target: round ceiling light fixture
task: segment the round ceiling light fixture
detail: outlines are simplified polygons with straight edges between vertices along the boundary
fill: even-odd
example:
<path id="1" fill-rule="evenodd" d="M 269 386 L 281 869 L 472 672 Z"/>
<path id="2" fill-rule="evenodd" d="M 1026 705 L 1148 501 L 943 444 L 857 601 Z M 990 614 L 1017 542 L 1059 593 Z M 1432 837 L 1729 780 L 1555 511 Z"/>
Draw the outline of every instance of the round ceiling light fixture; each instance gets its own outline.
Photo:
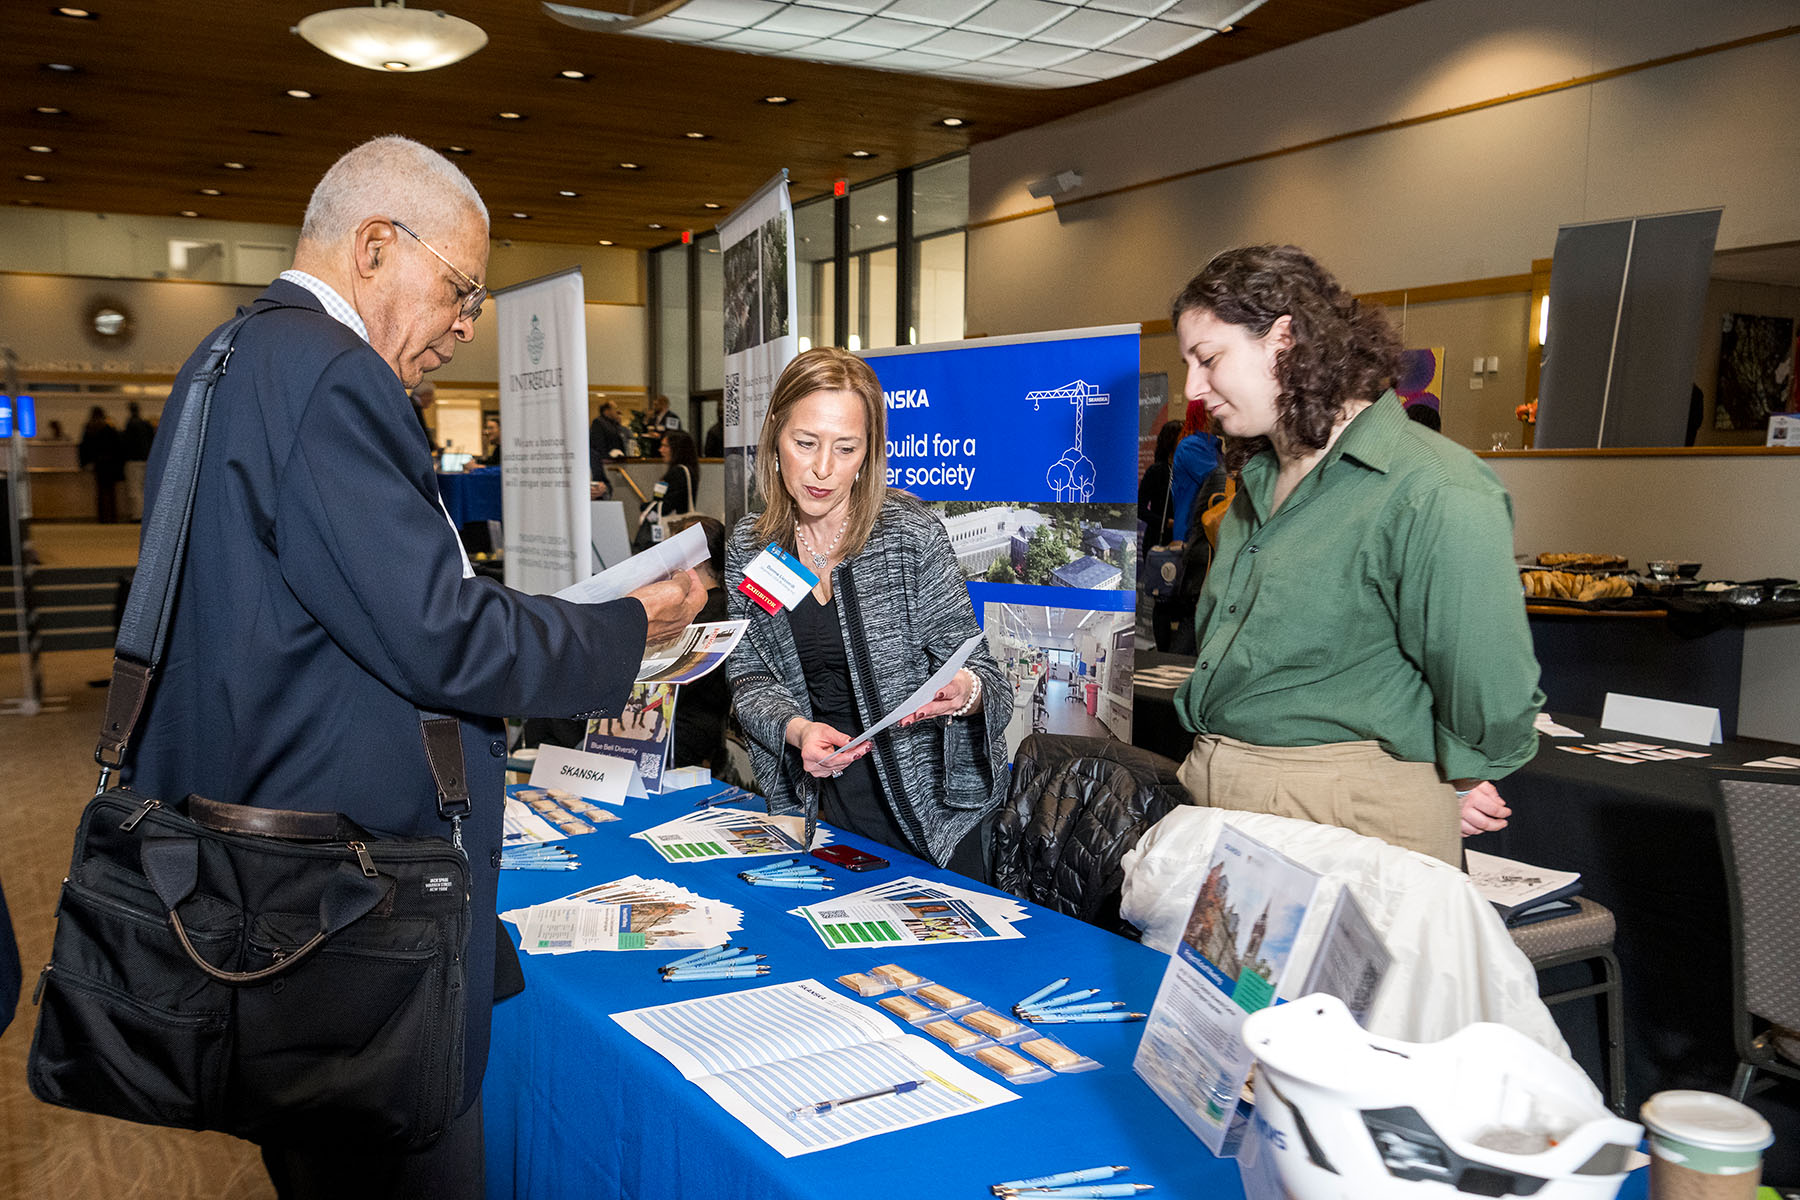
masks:
<path id="1" fill-rule="evenodd" d="M 461 61 L 487 45 L 487 33 L 475 24 L 440 11 L 405 8 L 404 0 L 378 1 L 370 6 L 327 10 L 304 17 L 292 30 L 319 50 L 339 60 L 370 70 L 405 73 L 436 69 Z"/>

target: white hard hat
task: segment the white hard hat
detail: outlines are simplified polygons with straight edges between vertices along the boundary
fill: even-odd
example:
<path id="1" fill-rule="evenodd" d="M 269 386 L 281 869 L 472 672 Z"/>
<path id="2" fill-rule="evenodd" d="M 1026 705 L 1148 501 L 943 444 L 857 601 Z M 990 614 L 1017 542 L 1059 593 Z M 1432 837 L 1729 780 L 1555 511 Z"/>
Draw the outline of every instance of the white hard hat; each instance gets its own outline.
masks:
<path id="1" fill-rule="evenodd" d="M 1643 1129 L 1608 1112 L 1580 1070 L 1508 1026 L 1475 1023 L 1436 1043 L 1411 1043 L 1378 1037 L 1361 1030 L 1339 999 L 1319 993 L 1260 1011 L 1245 1019 L 1242 1038 L 1257 1059 L 1256 1120 L 1266 1146 L 1273 1151 L 1280 1179 L 1293 1200 L 1423 1200 L 1433 1197 L 1530 1197 L 1534 1200 L 1612 1200 L 1622 1183 Z"/>

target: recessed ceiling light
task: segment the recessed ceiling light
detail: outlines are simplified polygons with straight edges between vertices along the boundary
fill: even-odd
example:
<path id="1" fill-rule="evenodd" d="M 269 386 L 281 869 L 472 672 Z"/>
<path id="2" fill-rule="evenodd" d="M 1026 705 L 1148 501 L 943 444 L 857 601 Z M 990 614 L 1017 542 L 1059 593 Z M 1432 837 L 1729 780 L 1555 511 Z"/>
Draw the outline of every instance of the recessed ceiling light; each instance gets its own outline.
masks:
<path id="1" fill-rule="evenodd" d="M 404 72 L 410 70 L 412 64 L 406 61 L 400 60 L 387 60 L 382 62 L 381 66 L 388 71 L 399 72 Z"/>
<path id="2" fill-rule="evenodd" d="M 848 153 L 847 157 L 858 159 L 866 159 L 876 157 L 876 153 L 865 149 L 857 149 Z"/>
<path id="3" fill-rule="evenodd" d="M 225 169 L 237 171 L 248 170 L 247 165 L 241 162 L 233 161 L 225 161 L 220 164 Z"/>
<path id="4" fill-rule="evenodd" d="M 66 115 L 65 111 L 61 108 L 53 106 L 44 105 L 35 107 L 36 112 L 41 115 L 53 116 L 60 115 Z"/>
<path id="5" fill-rule="evenodd" d="M 966 119 L 960 117 L 950 116 L 942 119 L 936 123 L 947 128 L 958 128 L 966 125 Z"/>
<path id="6" fill-rule="evenodd" d="M 666 227 L 661 223 L 652 222 L 647 225 L 647 228 L 654 230 L 660 230 Z"/>
<path id="7" fill-rule="evenodd" d="M 70 6 L 59 6 L 54 10 L 57 15 L 72 19 L 91 20 L 98 20 L 98 14 L 91 10 L 83 8 Z"/>
<path id="8" fill-rule="evenodd" d="M 722 209 L 723 205 L 717 202 L 704 202 L 703 207 L 710 210 Z"/>
<path id="9" fill-rule="evenodd" d="M 763 97 L 762 102 L 769 105 L 777 106 L 781 106 L 789 104 L 793 102 L 792 98 L 782 95 L 771 95 Z"/>
<path id="10" fill-rule="evenodd" d="M 524 114 L 514 111 L 502 111 L 496 114 L 500 119 L 510 121 L 524 120 Z"/>
<path id="11" fill-rule="evenodd" d="M 615 244 L 613 240 L 607 239 L 599 239 L 598 244 L 602 246 L 612 246 Z"/>
<path id="12" fill-rule="evenodd" d="M 617 166 L 621 169 L 634 171 L 642 169 L 640 164 L 633 162 L 620 162 Z"/>
<path id="13" fill-rule="evenodd" d="M 558 194 L 563 197 L 568 198 L 573 198 L 580 195 L 577 191 L 565 189 L 561 189 Z"/>
<path id="14" fill-rule="evenodd" d="M 56 72 L 65 73 L 73 73 L 79 71 L 79 67 L 72 64 L 56 62 L 51 62 L 43 64 L 44 69 Z"/>
<path id="15" fill-rule="evenodd" d="M 54 153 L 54 149 L 47 145 L 41 145 L 36 144 L 26 147 L 30 152 L 42 154 Z"/>
<path id="16" fill-rule="evenodd" d="M 878 214 L 876 218 L 878 223 L 886 223 L 889 219 L 886 214 Z"/>
<path id="17" fill-rule="evenodd" d="M 25 174 L 20 177 L 23 181 L 35 183 L 42 183 L 46 181 L 46 177 L 38 174 Z"/>
<path id="18" fill-rule="evenodd" d="M 293 88 L 286 90 L 286 95 L 291 98 L 303 100 L 314 99 L 314 93 L 305 89 Z"/>
<path id="19" fill-rule="evenodd" d="M 684 135 L 687 139 L 696 140 L 710 140 L 710 135 L 704 132 L 694 131 L 689 131 Z"/>
<path id="20" fill-rule="evenodd" d="M 565 69 L 559 72 L 561 78 L 569 80 L 582 81 L 593 79 L 593 74 L 576 69 Z"/>
<path id="21" fill-rule="evenodd" d="M 528 213 L 515 211 L 510 215 L 515 219 L 525 220 L 530 219 L 530 214 Z"/>
<path id="22" fill-rule="evenodd" d="M 219 188 L 205 188 L 199 189 L 199 194 L 216 197 L 223 194 Z"/>
<path id="23" fill-rule="evenodd" d="M 442 146 L 442 153 L 465 156 L 473 153 L 469 148 L 458 145 Z"/>
<path id="24" fill-rule="evenodd" d="M 181 210 L 179 214 L 180 216 L 188 218 L 195 218 L 199 216 L 198 212 L 194 210 Z"/>

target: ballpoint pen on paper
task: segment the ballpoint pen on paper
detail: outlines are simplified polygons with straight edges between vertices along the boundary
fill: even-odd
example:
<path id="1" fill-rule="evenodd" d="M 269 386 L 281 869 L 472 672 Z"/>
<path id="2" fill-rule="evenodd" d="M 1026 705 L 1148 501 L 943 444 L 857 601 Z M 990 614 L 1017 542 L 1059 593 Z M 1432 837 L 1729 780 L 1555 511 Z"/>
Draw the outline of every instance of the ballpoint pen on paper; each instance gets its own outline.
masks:
<path id="1" fill-rule="evenodd" d="M 1019 1008 L 1027 1007 L 1065 986 L 1069 983 L 1069 977 L 1063 977 L 1052 982 L 1018 1002 L 1014 1007 Z"/>
<path id="2" fill-rule="evenodd" d="M 913 1091 L 924 1085 L 924 1080 L 908 1080 L 886 1087 L 854 1096 L 831 1100 L 820 1101 L 793 1109 L 790 1115 L 796 1117 L 824 1115 L 841 1106 L 857 1102 L 889 1095 L 902 1095 Z"/>
<path id="3" fill-rule="evenodd" d="M 1107 1198 L 1134 1196 L 1143 1191 L 1151 1190 L 1152 1185 L 1137 1183 L 1116 1183 L 1082 1186 L 1040 1189 L 1003 1190 L 999 1194 L 1012 1200 L 1100 1200 Z"/>
<path id="4" fill-rule="evenodd" d="M 1003 1190 L 1016 1191 L 1031 1189 L 1054 1188 L 1111 1179 L 1130 1170 L 1126 1165 L 1112 1165 L 1057 1173 L 1050 1175 L 1003 1182 L 991 1186 L 990 1190 L 997 1194 Z"/>

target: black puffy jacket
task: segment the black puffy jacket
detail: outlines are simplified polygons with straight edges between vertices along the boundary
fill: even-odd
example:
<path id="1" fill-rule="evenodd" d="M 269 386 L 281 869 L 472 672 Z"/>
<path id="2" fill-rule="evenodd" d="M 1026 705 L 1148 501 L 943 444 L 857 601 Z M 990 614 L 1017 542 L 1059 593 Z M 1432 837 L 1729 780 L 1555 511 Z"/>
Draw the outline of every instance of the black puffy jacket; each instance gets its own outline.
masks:
<path id="1" fill-rule="evenodd" d="M 1178 804 L 1193 803 L 1176 776 L 1178 763 L 1160 755 L 1110 739 L 1038 733 L 1028 737 L 1016 752 L 1009 795 L 996 820 L 992 850 L 993 884 L 1001 890 L 1133 938 L 1136 932 L 1120 920 L 1121 860 L 1149 827 Z"/>

